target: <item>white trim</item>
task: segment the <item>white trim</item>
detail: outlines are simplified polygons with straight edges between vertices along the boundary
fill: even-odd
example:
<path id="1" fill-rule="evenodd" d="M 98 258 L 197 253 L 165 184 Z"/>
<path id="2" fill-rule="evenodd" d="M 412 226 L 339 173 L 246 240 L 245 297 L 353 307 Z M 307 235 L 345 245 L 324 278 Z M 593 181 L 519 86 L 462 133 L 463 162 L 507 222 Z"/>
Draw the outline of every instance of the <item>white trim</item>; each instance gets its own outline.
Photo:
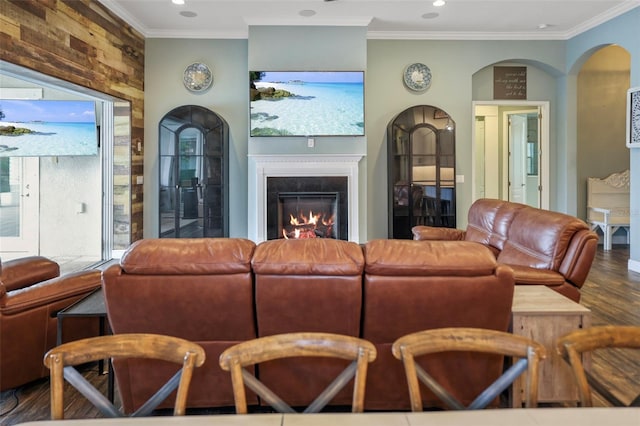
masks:
<path id="1" fill-rule="evenodd" d="M 255 197 L 250 197 L 248 201 L 249 211 L 255 211 L 255 221 L 249 223 L 249 239 L 258 243 L 266 240 L 266 194 L 268 177 L 299 177 L 344 176 L 348 178 L 348 241 L 359 242 L 359 226 L 358 222 L 359 212 L 358 204 L 359 196 L 359 161 L 364 157 L 360 155 L 249 155 L 250 159 L 254 160 L 255 168 L 249 170 L 249 183 L 253 179 L 255 183 Z"/>
<path id="2" fill-rule="evenodd" d="M 550 207 L 550 137 L 550 107 L 548 101 L 505 100 L 496 100 L 492 101 L 472 101 L 472 129 L 475 128 L 476 111 L 478 107 L 490 105 L 498 107 L 503 106 L 514 106 L 526 108 L 538 108 L 541 115 L 540 153 L 541 157 L 539 167 L 540 184 L 542 187 L 540 205 L 541 209 L 549 209 Z M 474 183 L 476 178 L 475 174 L 476 170 L 475 164 L 476 138 L 475 131 L 472 134 L 472 178 Z M 472 197 L 474 201 L 478 198 L 474 184 L 472 188 Z M 508 157 L 504 156 L 503 161 L 508 161 Z M 505 151 L 504 155 L 509 155 Z"/>
<path id="3" fill-rule="evenodd" d="M 634 259 L 629 259 L 628 262 L 628 270 L 640 273 L 640 261 L 632 260 Z"/>

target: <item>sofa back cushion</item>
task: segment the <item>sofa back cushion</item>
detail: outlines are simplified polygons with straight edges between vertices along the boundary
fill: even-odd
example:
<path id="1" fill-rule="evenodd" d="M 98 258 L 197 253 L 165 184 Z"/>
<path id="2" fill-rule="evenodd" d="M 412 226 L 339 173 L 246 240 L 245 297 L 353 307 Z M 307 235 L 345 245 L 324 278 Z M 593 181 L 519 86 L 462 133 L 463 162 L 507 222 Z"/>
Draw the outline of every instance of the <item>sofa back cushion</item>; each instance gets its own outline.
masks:
<path id="1" fill-rule="evenodd" d="M 120 261 L 120 265 L 125 273 L 137 275 L 213 275 L 243 273 L 251 272 L 251 259 L 256 245 L 250 240 L 238 238 L 164 238 L 162 239 L 145 239 L 134 242 L 125 252 Z"/>
<path id="2" fill-rule="evenodd" d="M 481 243 L 489 247 L 496 255 L 503 249 L 508 236 L 509 230 L 516 215 L 519 211 L 526 207 L 525 205 L 496 199 L 479 199 L 471 205 L 468 215 L 468 225 L 465 238 L 466 241 L 472 241 Z"/>
<path id="3" fill-rule="evenodd" d="M 511 223 L 508 233 L 508 238 L 505 242 L 503 248 L 498 257 L 498 262 L 506 264 L 527 266 L 539 269 L 546 269 L 554 271 L 559 271 L 574 236 L 581 231 L 588 230 L 586 223 L 575 217 L 561 213 L 526 206 L 517 212 Z"/>

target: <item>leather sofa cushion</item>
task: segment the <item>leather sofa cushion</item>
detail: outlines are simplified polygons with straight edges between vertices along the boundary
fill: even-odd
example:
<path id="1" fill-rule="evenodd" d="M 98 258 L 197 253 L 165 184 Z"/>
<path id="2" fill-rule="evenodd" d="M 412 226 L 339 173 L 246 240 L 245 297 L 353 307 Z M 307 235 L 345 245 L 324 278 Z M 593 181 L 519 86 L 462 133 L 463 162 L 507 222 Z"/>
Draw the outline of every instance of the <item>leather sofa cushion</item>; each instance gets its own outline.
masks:
<path id="1" fill-rule="evenodd" d="M 562 213 L 547 211 L 526 207 L 515 216 L 509 229 L 509 237 L 498 257 L 498 262 L 510 265 L 523 265 L 539 269 L 548 269 L 554 271 L 558 271 L 568 249 L 570 245 L 571 240 L 578 231 L 588 229 L 587 225 L 579 219 Z"/>
<path id="2" fill-rule="evenodd" d="M 505 243 L 510 236 L 509 232 L 515 217 L 526 206 L 522 204 L 506 202 L 501 200 L 489 199 L 480 199 L 475 202 L 469 211 L 468 220 L 468 225 L 465 237 L 465 241 L 471 241 L 478 242 L 493 248 L 496 254 L 504 248 Z"/>
<path id="3" fill-rule="evenodd" d="M 363 274 L 364 258 L 361 247 L 357 243 L 340 240 L 328 239 L 297 240 L 279 239 L 264 242 L 258 245 L 252 260 L 252 266 L 255 274 L 268 275 L 315 275 L 338 276 L 354 276 Z"/>
<path id="4" fill-rule="evenodd" d="M 170 239 L 164 238 L 162 239 L 145 239 L 134 242 L 125 252 L 120 261 L 120 265 L 126 274 L 155 275 L 207 275 L 245 273 L 251 271 L 251 260 L 256 244 L 249 240 L 236 238 L 192 238 Z"/>
<path id="5" fill-rule="evenodd" d="M 427 241 L 405 240 L 389 240 L 382 239 L 371 241 L 366 244 L 364 249 L 366 261 L 365 272 L 369 274 L 395 276 L 473 276 L 492 275 L 497 265 L 496 259 L 490 249 L 483 245 L 475 242 L 457 241 Z"/>
<path id="6" fill-rule="evenodd" d="M 60 276 L 60 271 L 59 266 L 56 262 L 41 256 L 31 256 L 3 262 L 3 267 L 0 267 L 0 280 L 4 285 L 6 291 L 8 292 L 29 286 L 33 284 L 48 280 Z"/>

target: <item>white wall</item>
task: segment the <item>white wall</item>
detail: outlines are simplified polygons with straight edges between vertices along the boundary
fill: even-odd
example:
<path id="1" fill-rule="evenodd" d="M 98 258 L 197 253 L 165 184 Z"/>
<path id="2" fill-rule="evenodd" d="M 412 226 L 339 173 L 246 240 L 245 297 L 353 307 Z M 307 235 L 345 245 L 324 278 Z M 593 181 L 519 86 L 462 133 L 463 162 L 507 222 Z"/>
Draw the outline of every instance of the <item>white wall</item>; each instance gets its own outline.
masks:
<path id="1" fill-rule="evenodd" d="M 52 257 L 70 257 L 83 256 L 97 261 L 101 259 L 102 232 L 102 191 L 101 187 L 102 175 L 101 160 L 99 156 L 88 156 L 86 157 L 41 157 L 40 162 L 40 255 Z M 81 203 L 83 212 L 78 212 Z"/>

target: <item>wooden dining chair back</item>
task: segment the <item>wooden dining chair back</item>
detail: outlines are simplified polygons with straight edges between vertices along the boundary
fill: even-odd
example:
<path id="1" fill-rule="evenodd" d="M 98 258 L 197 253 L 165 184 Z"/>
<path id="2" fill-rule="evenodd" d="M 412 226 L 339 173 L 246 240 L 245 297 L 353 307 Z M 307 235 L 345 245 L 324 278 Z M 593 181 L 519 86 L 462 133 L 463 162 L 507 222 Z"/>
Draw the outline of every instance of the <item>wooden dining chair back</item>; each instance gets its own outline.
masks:
<path id="1" fill-rule="evenodd" d="M 134 412 L 129 416 L 134 417 L 147 416 L 174 391 L 177 390 L 173 415 L 184 415 L 189 387 L 195 366 L 202 366 L 205 360 L 205 350 L 198 344 L 176 337 L 152 334 L 138 334 L 132 333 L 101 336 L 69 342 L 53 348 L 45 354 L 44 363 L 50 370 L 51 419 L 55 420 L 64 419 L 64 385 L 65 379 L 96 407 L 105 417 L 126 417 L 121 411 L 77 371 L 75 366 L 106 359 L 125 358 L 141 358 L 162 360 L 175 363 L 181 366 L 174 376 L 169 379 L 156 393 Z"/>
<path id="2" fill-rule="evenodd" d="M 326 357 L 339 358 L 352 361 L 338 377 L 305 408 L 304 413 L 315 413 L 321 411 L 345 385 L 354 379 L 352 403 L 352 412 L 363 412 L 366 379 L 368 364 L 376 359 L 376 349 L 371 342 L 351 336 L 327 333 L 302 332 L 281 334 L 258 338 L 237 344 L 224 351 L 220 357 L 220 365 L 224 371 L 230 371 L 237 414 L 246 414 L 248 409 L 246 400 L 245 385 L 277 411 L 281 413 L 295 413 L 296 411 L 272 391 L 246 368 L 265 362 L 277 359 L 299 357 Z"/>
<path id="3" fill-rule="evenodd" d="M 426 330 L 406 335 L 396 340 L 392 347 L 393 355 L 403 362 L 408 386 L 412 411 L 423 411 L 423 404 L 420 389 L 420 381 L 451 409 L 481 409 L 486 407 L 494 400 L 519 377 L 526 372 L 525 400 L 526 407 L 537 407 L 537 402 L 539 375 L 539 362 L 546 357 L 546 351 L 543 345 L 530 339 L 494 329 L 462 328 L 443 328 Z M 509 368 L 467 406 L 465 406 L 421 367 L 415 359 L 424 355 L 452 351 L 476 352 L 494 354 L 512 357 L 513 361 Z"/>
<path id="4" fill-rule="evenodd" d="M 559 338 L 556 343 L 558 353 L 571 367 L 578 391 L 581 406 L 588 407 L 593 407 L 593 391 L 601 396 L 613 406 L 640 406 L 640 393 L 627 405 L 616 396 L 599 380 L 595 378 L 583 363 L 583 353 L 588 353 L 596 350 L 616 348 L 640 349 L 640 326 L 626 326 L 610 325 L 608 326 L 600 326 L 577 330 Z"/>

